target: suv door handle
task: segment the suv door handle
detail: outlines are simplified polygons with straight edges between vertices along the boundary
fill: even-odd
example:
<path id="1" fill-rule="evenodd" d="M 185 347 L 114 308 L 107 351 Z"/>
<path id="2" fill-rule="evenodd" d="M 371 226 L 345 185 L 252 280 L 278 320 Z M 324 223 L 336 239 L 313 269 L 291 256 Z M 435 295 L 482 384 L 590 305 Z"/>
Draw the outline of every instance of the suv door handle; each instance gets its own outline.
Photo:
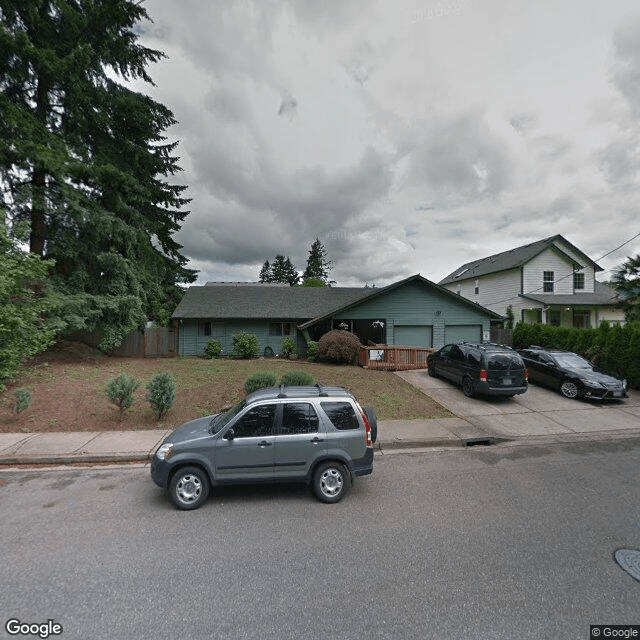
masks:
<path id="1" fill-rule="evenodd" d="M 315 437 L 311 440 L 310 441 L 311 443 L 316 444 L 324 441 L 324 440 L 317 437 Z"/>
<path id="2" fill-rule="evenodd" d="M 265 441 L 263 441 L 259 443 L 258 446 L 262 448 L 273 445 L 272 444 L 272 443 Z"/>

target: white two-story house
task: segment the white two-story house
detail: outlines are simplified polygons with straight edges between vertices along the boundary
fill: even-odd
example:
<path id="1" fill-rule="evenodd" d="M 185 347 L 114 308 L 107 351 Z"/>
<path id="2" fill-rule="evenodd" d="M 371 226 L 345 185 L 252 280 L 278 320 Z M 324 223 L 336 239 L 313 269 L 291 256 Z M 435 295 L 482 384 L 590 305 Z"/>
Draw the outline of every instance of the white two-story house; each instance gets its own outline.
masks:
<path id="1" fill-rule="evenodd" d="M 440 285 L 501 315 L 506 315 L 509 304 L 513 309 L 515 321 L 546 323 L 559 326 L 596 327 L 603 321 L 624 322 L 624 312 L 616 306 L 616 292 L 609 286 L 596 280 L 595 273 L 604 270 L 584 253 L 559 234 L 530 244 L 464 264 L 440 281 Z"/>

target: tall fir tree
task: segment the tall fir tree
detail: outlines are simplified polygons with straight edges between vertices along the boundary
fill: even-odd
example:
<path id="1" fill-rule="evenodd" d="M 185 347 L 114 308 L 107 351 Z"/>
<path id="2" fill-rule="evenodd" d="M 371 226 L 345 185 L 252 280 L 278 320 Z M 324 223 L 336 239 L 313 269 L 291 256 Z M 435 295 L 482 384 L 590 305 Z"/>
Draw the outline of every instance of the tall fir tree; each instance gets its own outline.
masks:
<path id="1" fill-rule="evenodd" d="M 140 22 L 149 18 L 141 3 L 133 0 L 0 0 L 0 186 L 14 233 L 27 221 L 30 252 L 56 262 L 50 274 L 54 290 L 58 292 L 58 312 L 69 328 L 97 329 L 103 333 L 102 348 L 115 347 L 127 333 L 150 319 L 166 322 L 181 293 L 180 283 L 192 282 L 196 277 L 173 238 L 187 214 L 184 187 L 167 183 L 167 178 L 180 170 L 173 152 L 177 143 L 168 143 L 162 133 L 176 121 L 168 108 L 112 79 L 114 71 L 121 79 L 152 82 L 145 68 L 163 57 L 162 53 L 137 43 Z"/>
<path id="2" fill-rule="evenodd" d="M 620 303 L 625 312 L 625 319 L 628 321 L 640 321 L 640 254 L 635 257 L 628 257 L 626 262 L 617 269 L 611 283 L 617 292 L 619 297 Z"/>
<path id="3" fill-rule="evenodd" d="M 302 276 L 303 280 L 312 279 L 319 280 L 329 285 L 329 272 L 332 268 L 332 261 L 328 259 L 326 250 L 318 238 L 315 239 L 309 251 L 306 268 Z"/>
<path id="4" fill-rule="evenodd" d="M 259 276 L 259 283 L 268 283 L 272 281 L 271 268 L 270 264 L 268 260 L 266 260 L 261 269 Z"/>
<path id="5" fill-rule="evenodd" d="M 293 287 L 299 280 L 299 275 L 288 256 L 285 259 L 285 255 L 277 254 L 271 266 L 271 278 L 270 282 L 288 284 Z"/>

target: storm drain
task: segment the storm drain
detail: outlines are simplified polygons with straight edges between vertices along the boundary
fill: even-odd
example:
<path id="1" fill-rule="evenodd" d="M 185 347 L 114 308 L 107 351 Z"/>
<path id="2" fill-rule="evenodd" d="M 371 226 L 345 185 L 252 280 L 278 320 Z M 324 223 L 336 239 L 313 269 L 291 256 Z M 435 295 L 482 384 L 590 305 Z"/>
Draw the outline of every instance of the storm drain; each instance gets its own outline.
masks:
<path id="1" fill-rule="evenodd" d="M 640 551 L 629 549 L 618 549 L 614 555 L 615 559 L 619 566 L 628 573 L 636 580 L 640 582 Z"/>

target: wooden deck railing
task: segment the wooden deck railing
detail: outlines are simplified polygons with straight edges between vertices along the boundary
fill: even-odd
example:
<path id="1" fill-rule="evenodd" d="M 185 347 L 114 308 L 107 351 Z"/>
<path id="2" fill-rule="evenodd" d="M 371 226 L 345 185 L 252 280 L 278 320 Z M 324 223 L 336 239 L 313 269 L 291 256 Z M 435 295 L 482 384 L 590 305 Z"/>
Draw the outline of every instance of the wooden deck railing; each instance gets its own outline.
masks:
<path id="1" fill-rule="evenodd" d="M 409 346 L 387 345 L 382 344 L 374 346 L 361 347 L 360 354 L 360 365 L 366 368 L 395 371 L 400 370 L 416 369 L 427 368 L 427 358 L 428 354 L 433 352 L 437 349 Z"/>

